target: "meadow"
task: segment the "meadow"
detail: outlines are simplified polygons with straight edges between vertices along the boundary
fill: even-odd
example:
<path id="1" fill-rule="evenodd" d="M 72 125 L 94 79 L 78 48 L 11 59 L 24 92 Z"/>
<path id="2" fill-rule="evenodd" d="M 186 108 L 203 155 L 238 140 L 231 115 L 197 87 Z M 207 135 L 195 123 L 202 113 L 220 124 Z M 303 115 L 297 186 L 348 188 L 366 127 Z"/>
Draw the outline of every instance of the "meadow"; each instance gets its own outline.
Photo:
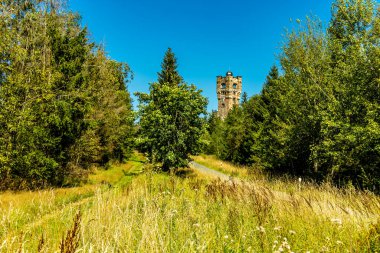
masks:
<path id="1" fill-rule="evenodd" d="M 254 173 L 247 168 L 238 168 L 223 162 L 224 171 L 234 171 L 235 181 L 223 182 L 198 173 L 189 169 L 182 169 L 176 174 L 167 174 L 156 171 L 153 167 L 146 163 L 141 155 L 135 154 L 130 161 L 125 164 L 112 166 L 109 170 L 95 170 L 86 184 L 72 188 L 55 189 L 31 192 L 4 192 L 0 194 L 0 252 L 378 252 L 380 231 L 380 198 L 372 193 L 358 191 L 352 188 L 338 189 L 328 184 L 320 185 L 292 180 L 279 180 L 267 179 L 259 172 Z M 222 163 L 210 156 L 193 157 L 198 162 L 215 169 Z"/>

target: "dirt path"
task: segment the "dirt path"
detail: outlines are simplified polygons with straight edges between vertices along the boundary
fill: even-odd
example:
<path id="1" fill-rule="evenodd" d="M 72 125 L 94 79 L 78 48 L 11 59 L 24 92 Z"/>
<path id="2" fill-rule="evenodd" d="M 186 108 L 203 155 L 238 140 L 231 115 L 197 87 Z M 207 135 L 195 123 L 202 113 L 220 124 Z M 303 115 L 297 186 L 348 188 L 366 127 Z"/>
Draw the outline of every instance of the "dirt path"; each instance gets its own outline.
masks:
<path id="1" fill-rule="evenodd" d="M 223 173 L 209 168 L 193 161 L 190 164 L 191 167 L 196 170 L 204 174 L 210 175 L 214 177 L 217 177 L 224 181 L 229 181 L 233 179 L 233 177 L 231 177 Z"/>
<path id="2" fill-rule="evenodd" d="M 94 199 L 95 195 L 92 196 L 88 197 L 87 197 L 78 201 L 70 203 L 49 213 L 46 214 L 38 219 L 33 221 L 33 222 L 27 224 L 21 229 L 25 232 L 26 231 L 31 231 L 37 227 L 41 226 L 45 223 L 51 219 L 64 214 L 64 212 L 70 209 L 77 209 L 79 210 L 81 206 L 89 202 Z M 74 215 L 76 211 L 75 210 Z"/>
<path id="3" fill-rule="evenodd" d="M 285 192 L 273 190 L 266 187 L 262 187 L 258 186 L 253 182 L 243 180 L 233 177 L 200 164 L 193 161 L 190 163 L 190 167 L 203 174 L 209 175 L 209 176 L 221 179 L 222 181 L 226 181 L 245 187 L 250 188 L 257 188 L 256 191 L 260 193 L 263 189 L 265 194 L 264 194 L 266 198 L 270 198 L 270 201 L 279 201 L 282 203 L 293 203 L 294 205 L 298 205 L 302 203 L 309 206 L 312 211 L 328 217 L 338 215 L 365 220 L 369 223 L 378 218 L 378 214 L 370 212 L 367 210 L 362 210 L 357 206 L 358 209 L 350 207 L 346 205 L 342 204 L 331 203 L 329 200 L 323 199 L 308 199 L 304 196 L 297 193 L 290 194 Z"/>

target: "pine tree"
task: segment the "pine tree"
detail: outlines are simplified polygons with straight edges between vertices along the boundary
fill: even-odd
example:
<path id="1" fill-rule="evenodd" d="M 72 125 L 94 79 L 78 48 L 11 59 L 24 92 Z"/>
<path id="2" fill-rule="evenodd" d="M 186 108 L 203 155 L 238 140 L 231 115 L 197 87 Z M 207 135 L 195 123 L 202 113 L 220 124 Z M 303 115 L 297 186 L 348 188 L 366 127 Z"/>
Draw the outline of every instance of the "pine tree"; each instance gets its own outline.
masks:
<path id="1" fill-rule="evenodd" d="M 177 70 L 177 60 L 171 48 L 168 48 L 168 49 L 165 54 L 163 61 L 161 65 L 161 72 L 158 73 L 158 83 L 162 85 L 166 83 L 172 86 L 178 86 L 182 81 L 183 83 L 183 79 L 179 74 Z"/>
<path id="2" fill-rule="evenodd" d="M 242 105 L 244 105 L 248 100 L 248 96 L 247 92 L 244 91 L 242 95 L 241 104 Z"/>

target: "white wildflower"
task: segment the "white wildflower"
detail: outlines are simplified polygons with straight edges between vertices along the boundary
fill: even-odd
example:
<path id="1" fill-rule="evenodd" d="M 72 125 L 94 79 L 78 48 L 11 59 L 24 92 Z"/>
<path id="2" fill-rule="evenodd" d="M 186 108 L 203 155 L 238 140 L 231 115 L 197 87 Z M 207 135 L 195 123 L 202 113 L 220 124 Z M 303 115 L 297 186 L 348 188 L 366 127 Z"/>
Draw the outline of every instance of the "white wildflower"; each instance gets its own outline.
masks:
<path id="1" fill-rule="evenodd" d="M 257 227 L 255 228 L 262 233 L 265 233 L 265 228 L 262 226 Z"/>
<path id="2" fill-rule="evenodd" d="M 331 222 L 338 225 L 342 225 L 342 220 L 338 218 L 333 218 L 332 217 Z"/>

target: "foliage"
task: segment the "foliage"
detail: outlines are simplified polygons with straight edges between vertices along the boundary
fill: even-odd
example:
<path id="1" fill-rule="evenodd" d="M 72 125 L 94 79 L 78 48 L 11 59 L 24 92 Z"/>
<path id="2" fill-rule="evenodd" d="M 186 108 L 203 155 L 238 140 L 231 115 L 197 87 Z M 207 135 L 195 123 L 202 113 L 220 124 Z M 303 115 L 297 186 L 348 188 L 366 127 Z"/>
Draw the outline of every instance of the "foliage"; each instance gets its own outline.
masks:
<path id="1" fill-rule="evenodd" d="M 223 130 L 223 126 L 222 121 L 217 115 L 217 111 L 213 111 L 207 118 L 206 127 L 207 132 L 206 133 L 206 139 L 209 141 L 202 151 L 203 152 L 207 154 L 214 154 L 220 157 L 224 146 Z"/>
<path id="2" fill-rule="evenodd" d="M 236 106 L 234 106 L 227 116 L 224 122 L 225 126 L 223 130 L 224 142 L 223 148 L 220 157 L 226 160 L 241 164 L 246 164 L 246 158 L 250 153 L 251 141 L 252 139 L 247 130 L 246 126 L 250 123 L 250 119 L 247 117 L 245 117 L 246 112 L 244 109 L 247 104 L 244 104 L 243 108 Z"/>
<path id="3" fill-rule="evenodd" d="M 245 104 L 248 100 L 248 96 L 247 92 L 243 92 L 242 95 L 241 104 Z"/>
<path id="4" fill-rule="evenodd" d="M 308 18 L 303 22 L 299 22 L 299 27 L 287 34 L 280 56 L 281 72 L 274 66 L 270 71 L 261 94 L 250 98 L 238 108 L 232 110 L 223 124 L 220 136 L 225 137 L 226 143 L 221 147 L 224 151 L 217 154 L 221 158 L 238 163 L 246 163 L 265 168 L 272 173 L 285 173 L 310 177 L 317 180 L 331 180 L 337 184 L 350 184 L 376 191 L 380 190 L 380 175 L 378 169 L 380 165 L 380 82 L 380 15 L 378 4 L 371 0 L 360 1 L 354 0 L 337 0 L 333 5 L 331 23 L 326 31 L 317 18 Z"/>
<path id="5" fill-rule="evenodd" d="M 165 54 L 163 61 L 161 65 L 161 72 L 158 73 L 158 81 L 161 85 L 168 84 L 173 85 L 171 86 L 176 86 L 183 82 L 183 79 L 179 74 L 177 70 L 178 64 L 177 65 L 177 60 L 171 48 L 168 48 L 168 49 Z"/>
<path id="6" fill-rule="evenodd" d="M 35 188 L 66 184 L 69 179 L 76 180 L 86 174 L 86 169 L 94 163 L 103 164 L 112 158 L 121 159 L 127 155 L 130 149 L 130 139 L 133 120 L 131 109 L 131 101 L 125 86 L 129 71 L 128 66 L 111 60 L 106 57 L 103 49 L 90 42 L 87 38 L 87 29 L 80 26 L 79 16 L 63 9 L 60 1 L 1 1 L 0 26 L 2 37 L 0 44 L 0 125 L 0 175 L 2 183 L 0 188 Z"/>
<path id="7" fill-rule="evenodd" d="M 189 154 L 193 154 L 199 150 L 200 146 L 200 138 L 203 132 L 203 121 L 200 116 L 206 113 L 207 100 L 201 94 L 201 90 L 197 90 L 195 85 L 188 85 L 184 83 L 178 84 L 179 78 L 174 61 L 168 59 L 175 59 L 173 54 L 169 48 L 162 65 L 163 71 L 168 79 L 161 79 L 160 74 L 158 79 L 165 83 L 152 83 L 150 86 L 150 94 L 138 93 L 140 103 L 139 114 L 140 118 L 139 125 L 139 144 L 142 151 L 147 153 L 152 163 L 158 162 L 162 164 L 162 169 L 167 172 L 169 169 L 187 166 L 189 161 Z"/>
<path id="8" fill-rule="evenodd" d="M 380 173 L 378 169 L 380 165 L 380 78 L 380 47 L 380 34 L 379 27 L 380 21 L 379 10 L 375 11 L 376 5 L 373 1 L 337 1 L 334 5 L 332 20 L 328 32 L 329 43 L 328 47 L 331 53 L 331 57 L 329 73 L 329 81 L 332 87 L 326 90 L 328 102 L 325 110 L 321 112 L 321 138 L 318 144 L 312 147 L 313 157 L 321 169 L 327 171 L 330 177 L 345 181 L 352 181 L 356 184 L 374 190 L 380 190 Z"/>

